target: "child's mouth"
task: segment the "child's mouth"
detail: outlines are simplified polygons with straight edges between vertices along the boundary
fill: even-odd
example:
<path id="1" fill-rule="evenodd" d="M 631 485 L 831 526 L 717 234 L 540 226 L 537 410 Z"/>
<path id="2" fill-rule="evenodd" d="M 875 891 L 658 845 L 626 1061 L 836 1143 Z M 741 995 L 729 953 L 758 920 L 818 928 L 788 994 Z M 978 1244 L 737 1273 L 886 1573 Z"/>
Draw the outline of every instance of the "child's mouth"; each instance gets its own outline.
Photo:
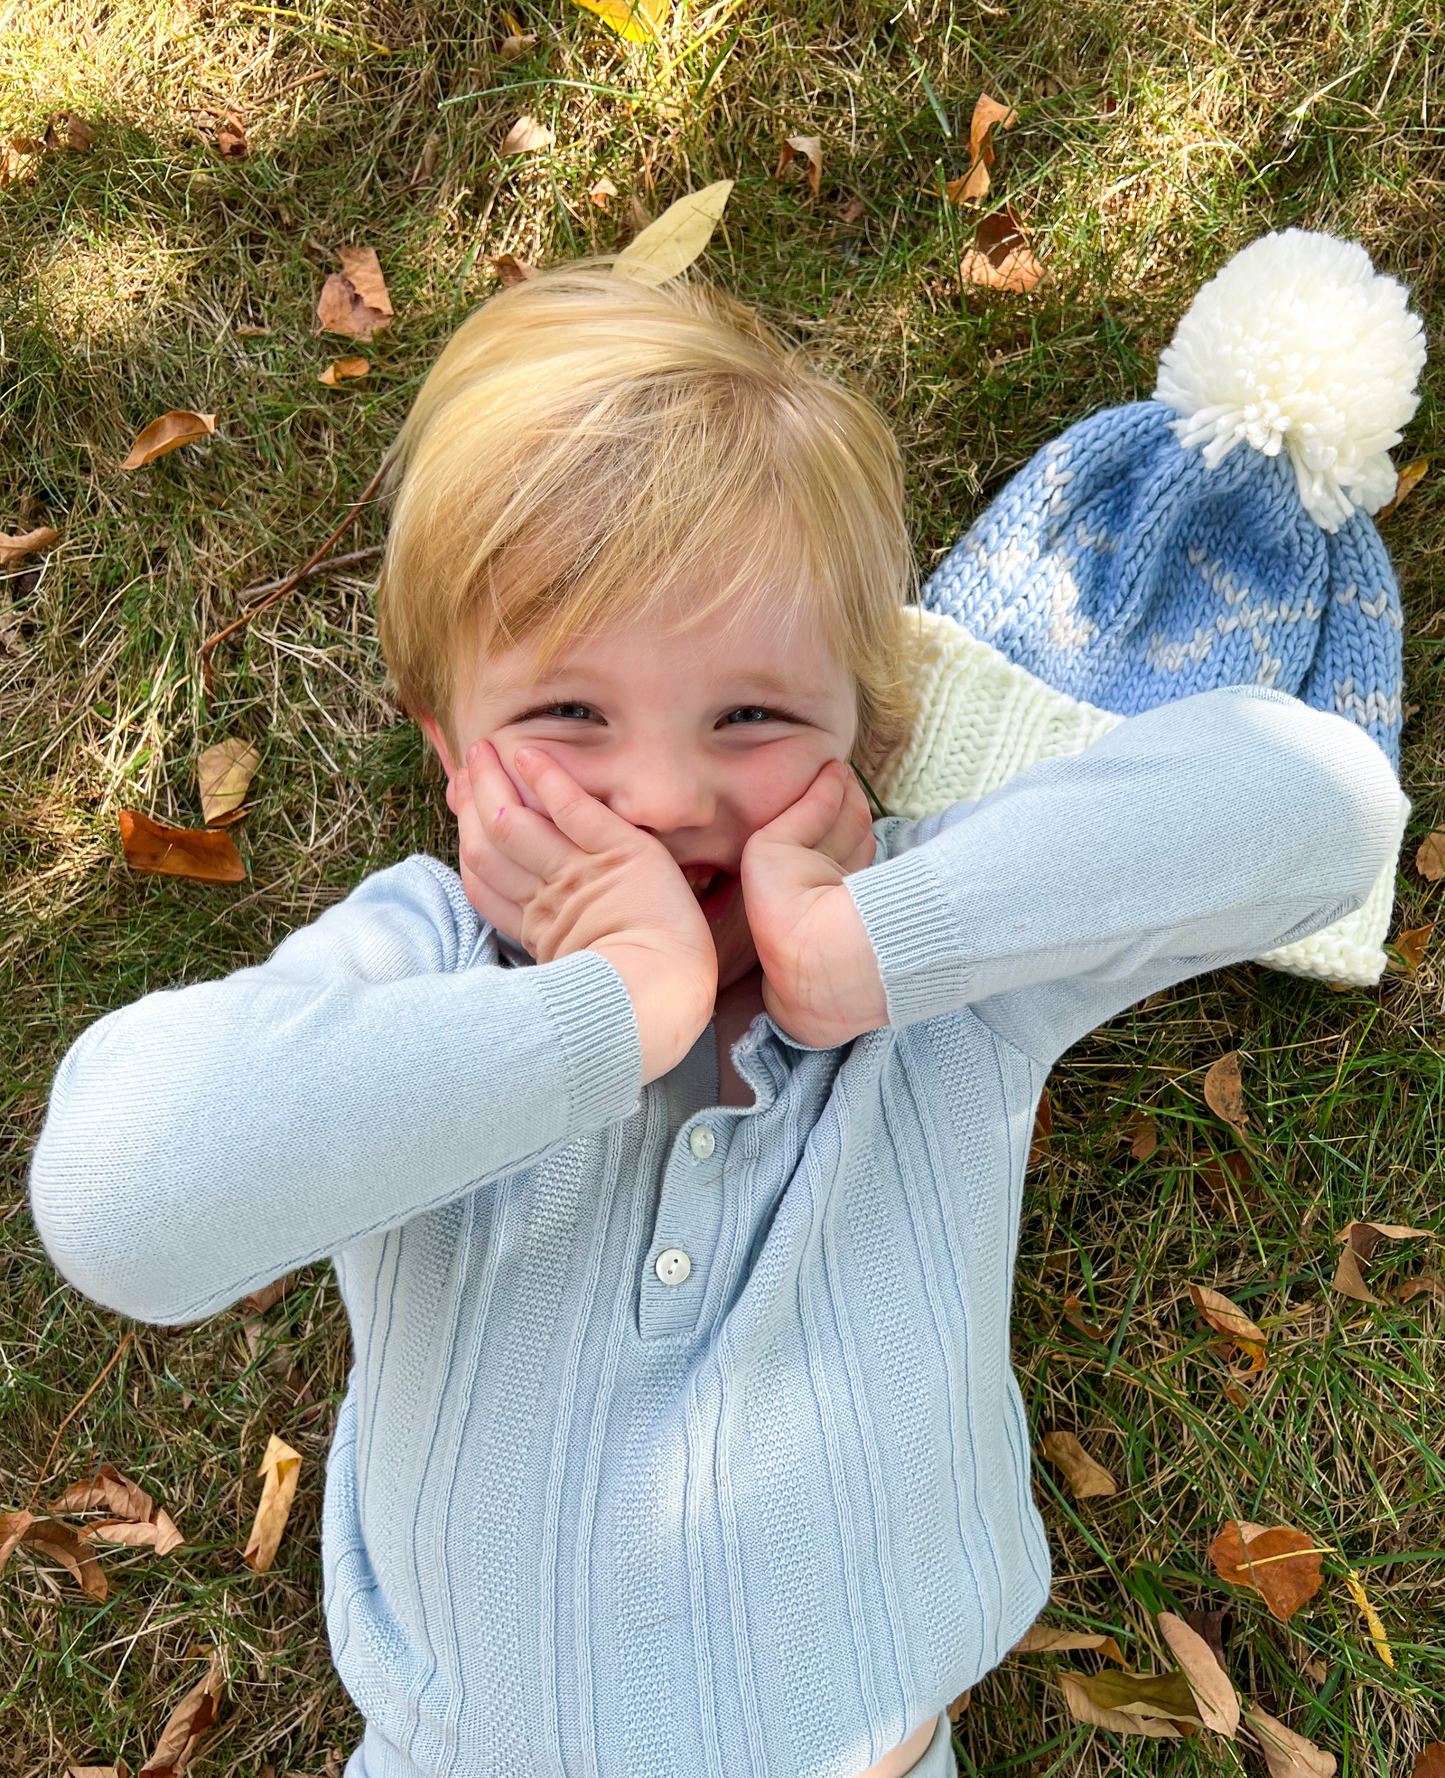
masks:
<path id="1" fill-rule="evenodd" d="M 698 902 L 706 919 L 711 923 L 720 918 L 730 904 L 739 879 L 736 874 L 709 863 L 687 864 L 681 867 L 684 877 Z"/>

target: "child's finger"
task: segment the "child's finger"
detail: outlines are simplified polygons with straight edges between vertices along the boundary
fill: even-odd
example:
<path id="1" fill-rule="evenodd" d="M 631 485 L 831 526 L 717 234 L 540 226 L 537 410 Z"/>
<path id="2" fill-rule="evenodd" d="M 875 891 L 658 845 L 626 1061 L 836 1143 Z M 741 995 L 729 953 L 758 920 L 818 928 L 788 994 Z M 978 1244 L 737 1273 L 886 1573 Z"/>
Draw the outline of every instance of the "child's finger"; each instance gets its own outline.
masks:
<path id="1" fill-rule="evenodd" d="M 872 863 L 876 850 L 876 842 L 872 830 L 872 812 L 857 777 L 850 769 L 847 774 L 842 802 L 838 816 L 829 832 L 818 843 L 815 849 L 832 859 L 847 875 Z"/>
<path id="2" fill-rule="evenodd" d="M 519 775 L 541 800 L 553 824 L 574 845 L 589 853 L 599 852 L 636 838 L 637 830 L 583 790 L 562 766 L 540 748 L 525 748 L 514 754 L 514 765 Z"/>
<path id="3" fill-rule="evenodd" d="M 757 831 L 753 838 L 808 848 L 815 848 L 834 828 L 843 805 L 847 784 L 847 770 L 837 760 L 826 763 L 801 797 L 772 821 Z"/>
<path id="4" fill-rule="evenodd" d="M 502 770 L 493 749 L 483 742 L 468 754 L 473 801 L 486 840 L 501 854 L 537 878 L 550 880 L 575 859 L 577 848 L 547 815 L 539 815 L 524 804 L 515 786 Z"/>
<path id="5" fill-rule="evenodd" d="M 484 828 L 472 780 L 465 763 L 449 785 L 448 800 L 457 817 L 459 851 L 462 861 L 473 877 L 481 878 L 510 902 L 519 905 L 531 898 L 538 886 L 536 874 L 515 861 L 493 845 Z"/>

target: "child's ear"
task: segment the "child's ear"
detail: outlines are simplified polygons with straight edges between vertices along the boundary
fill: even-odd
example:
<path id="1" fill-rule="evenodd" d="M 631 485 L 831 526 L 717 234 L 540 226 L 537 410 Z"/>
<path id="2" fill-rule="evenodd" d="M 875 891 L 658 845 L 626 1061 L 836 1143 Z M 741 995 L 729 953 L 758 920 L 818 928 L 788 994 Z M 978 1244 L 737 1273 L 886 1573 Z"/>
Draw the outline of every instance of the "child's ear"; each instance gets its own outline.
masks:
<path id="1" fill-rule="evenodd" d="M 453 763 L 447 741 L 436 720 L 428 714 L 422 713 L 415 718 L 441 762 L 448 778 L 456 776 L 456 767 Z"/>

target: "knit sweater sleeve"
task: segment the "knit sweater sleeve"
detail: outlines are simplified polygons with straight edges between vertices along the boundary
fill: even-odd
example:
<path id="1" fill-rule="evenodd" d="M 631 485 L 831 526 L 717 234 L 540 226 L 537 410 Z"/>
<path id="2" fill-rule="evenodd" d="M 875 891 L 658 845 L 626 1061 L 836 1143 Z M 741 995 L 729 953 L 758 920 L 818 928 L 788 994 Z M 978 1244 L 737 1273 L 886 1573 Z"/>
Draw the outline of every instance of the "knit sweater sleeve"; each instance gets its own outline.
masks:
<path id="1" fill-rule="evenodd" d="M 105 1305 L 142 1319 L 174 1324 L 207 1316 L 267 1281 L 463 1194 L 560 1144 L 628 1114 L 640 1094 L 641 1054 L 631 1002 L 613 967 L 589 950 L 531 969 L 498 968 L 453 873 L 420 856 L 375 876 L 279 947 L 267 962 L 218 980 L 151 994 L 89 1026 L 60 1063 L 30 1174 L 33 1218 L 48 1252 L 65 1278 Z"/>
<path id="2" fill-rule="evenodd" d="M 914 822 L 879 822 L 880 862 L 846 880 L 879 959 L 893 1026 L 905 1025 L 970 1005 L 997 1033 L 1046 1066 L 1090 1028 L 1157 988 L 1308 936 L 1361 904 L 1398 843 L 1400 798 L 1395 776 L 1379 747 L 1355 725 L 1273 691 L 1243 686 L 1179 700 L 1134 717 L 1079 755 L 1037 764 L 984 798 Z"/>

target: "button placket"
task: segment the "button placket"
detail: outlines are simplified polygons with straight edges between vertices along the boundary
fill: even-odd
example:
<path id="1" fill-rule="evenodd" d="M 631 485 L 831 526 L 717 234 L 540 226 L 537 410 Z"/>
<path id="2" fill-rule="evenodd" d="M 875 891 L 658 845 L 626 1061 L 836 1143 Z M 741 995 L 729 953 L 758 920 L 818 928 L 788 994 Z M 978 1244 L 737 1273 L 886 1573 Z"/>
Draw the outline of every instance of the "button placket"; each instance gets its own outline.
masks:
<path id="1" fill-rule="evenodd" d="M 706 1292 L 710 1262 L 722 1225 L 722 1173 L 727 1141 L 706 1121 L 699 1120 L 677 1132 L 664 1173 L 652 1249 L 640 1285 L 639 1330 L 645 1339 L 686 1335 L 694 1330 Z"/>

